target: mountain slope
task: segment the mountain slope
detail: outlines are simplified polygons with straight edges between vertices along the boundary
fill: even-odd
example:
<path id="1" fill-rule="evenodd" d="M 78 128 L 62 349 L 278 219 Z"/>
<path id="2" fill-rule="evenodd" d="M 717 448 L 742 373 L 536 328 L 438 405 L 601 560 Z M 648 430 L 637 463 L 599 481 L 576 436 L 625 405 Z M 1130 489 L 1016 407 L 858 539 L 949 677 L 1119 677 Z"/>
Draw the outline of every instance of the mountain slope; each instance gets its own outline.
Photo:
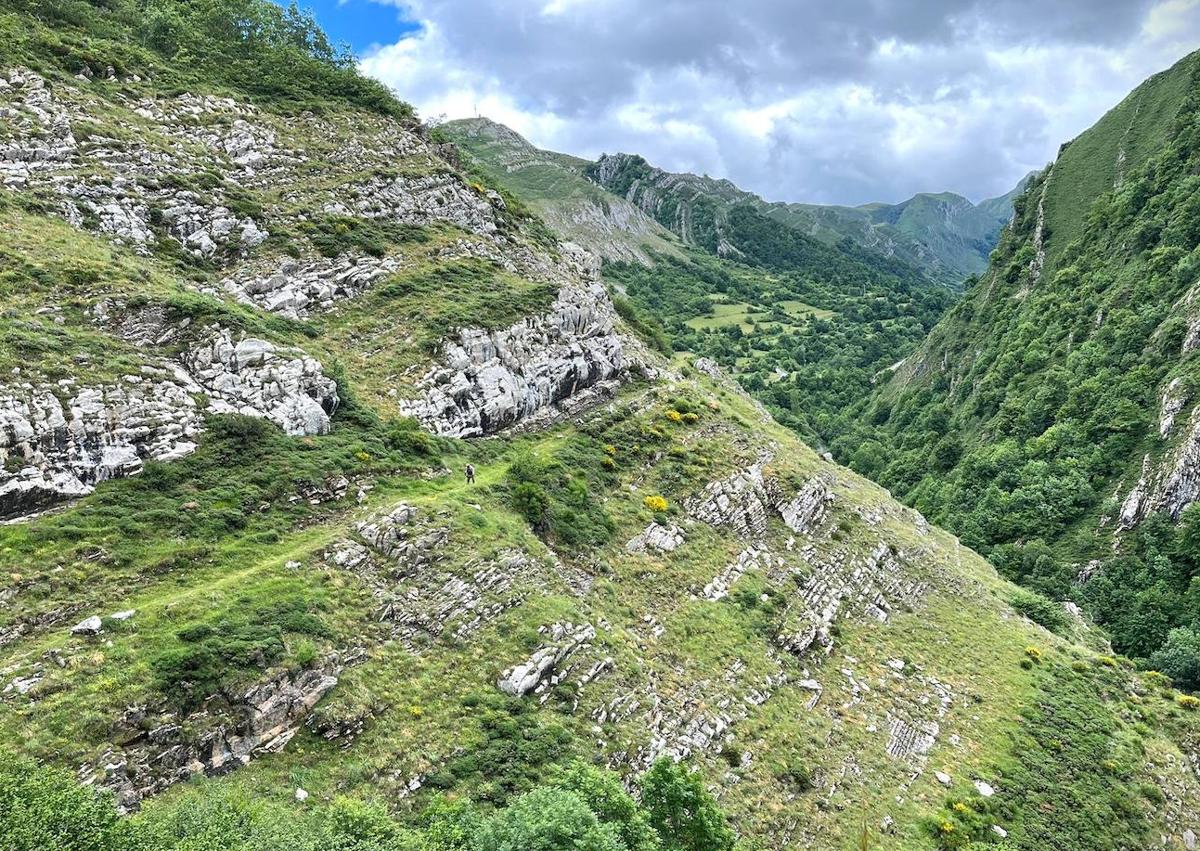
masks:
<path id="1" fill-rule="evenodd" d="M 321 42 L 310 23 L 267 3 L 214 0 L 203 5 L 63 2 L 0 12 L 0 36 L 21 47 L 22 65 L 0 69 L 1 146 L 0 488 L 9 522 L 0 527 L 0 837 L 24 849 L 478 851 L 525 847 L 624 849 L 830 847 L 955 848 L 1001 835 L 1016 849 L 1141 847 L 1188 837 L 1200 791 L 1187 756 L 1200 717 L 1165 683 L 1111 657 L 1089 627 L 1052 602 L 1020 594 L 979 556 L 865 479 L 818 456 L 703 358 L 666 359 L 645 346 L 609 300 L 592 256 L 551 238 L 536 217 L 460 171 L 397 101 L 347 98 L 355 77 L 321 95 L 265 76 Z M 166 44 L 143 42 L 163 11 L 175 13 Z M 245 63 L 239 77 L 213 55 Z"/>
<path id="2" fill-rule="evenodd" d="M 932 280 L 957 289 L 966 277 L 983 271 L 1001 230 L 1011 216 L 1013 199 L 1029 178 L 1005 195 L 975 204 L 953 193 L 919 194 L 900 204 L 872 204 L 859 207 L 767 202 L 729 182 L 687 174 L 669 174 L 649 165 L 640 157 L 618 154 L 594 162 L 535 148 L 513 130 L 484 118 L 449 121 L 436 130 L 463 150 L 473 165 L 523 199 L 557 232 L 610 260 L 648 262 L 648 251 L 674 253 L 672 233 L 690 245 L 737 260 L 741 249 L 731 234 L 730 209 L 742 206 L 831 247 L 851 245 L 877 258 L 896 257 Z"/>
<path id="3" fill-rule="evenodd" d="M 1196 137 L 1198 53 L 1147 81 L 1091 129 L 1064 147 L 1055 163 L 1017 200 L 1014 223 L 1002 239 L 990 271 L 936 327 L 923 347 L 898 368 L 834 449 L 993 555 L 1006 572 L 1056 596 L 1075 596 L 1111 628 L 1119 650 L 1144 657 L 1164 646 L 1171 628 L 1196 626 L 1190 579 L 1197 574 L 1190 507 L 1196 500 L 1196 341 L 1195 292 L 1200 271 L 1200 198 L 1195 175 L 1200 149 Z"/>
<path id="4" fill-rule="evenodd" d="M 857 248 L 859 258 L 894 258 L 900 262 L 891 268 L 913 267 L 929 280 L 957 289 L 965 278 L 986 268 L 987 257 L 1012 212 L 1008 203 L 1016 192 L 975 205 L 953 193 L 921 194 L 897 205 L 875 204 L 853 207 L 767 202 L 727 181 L 687 174 L 672 174 L 651 166 L 639 155 L 605 155 L 585 172 L 599 184 L 640 207 L 687 242 L 724 256 L 736 257 L 746 253 L 745 239 L 751 213 L 781 224 L 829 246 Z"/>
<path id="5" fill-rule="evenodd" d="M 678 255 L 678 240 L 637 207 L 603 190 L 583 177 L 588 161 L 538 149 L 512 130 L 485 118 L 454 120 L 441 125 L 434 131 L 452 140 L 484 174 L 522 199 L 558 234 L 585 247 L 607 260 L 648 263 L 652 254 Z"/>
<path id="6" fill-rule="evenodd" d="M 718 217 L 725 234 L 741 246 L 721 257 L 718 244 L 684 245 L 637 207 L 582 177 L 583 161 L 534 149 L 516 134 L 483 118 L 439 126 L 470 164 L 532 208 L 546 212 L 551 228 L 609 258 L 602 277 L 621 294 L 616 304 L 623 310 L 626 300 L 664 328 L 673 348 L 709 357 L 737 375 L 737 380 L 807 440 L 825 441 L 834 416 L 869 392 L 872 376 L 910 352 L 953 299 L 944 287 L 930 284 L 915 268 L 865 249 L 846 238 L 837 246 L 806 236 L 743 205 L 723 210 Z M 750 198 L 727 182 L 710 182 L 731 199 Z M 664 253 L 645 241 L 646 225 L 663 236 Z"/>
<path id="7" fill-rule="evenodd" d="M 832 244 L 846 237 L 880 251 L 902 257 L 922 269 L 933 279 L 952 287 L 959 287 L 965 278 L 986 270 L 988 256 L 1012 214 L 1012 201 L 1028 181 L 1028 176 L 1009 193 L 975 204 L 953 193 L 921 193 L 899 204 L 872 204 L 856 207 L 797 204 L 770 204 L 765 214 Z"/>

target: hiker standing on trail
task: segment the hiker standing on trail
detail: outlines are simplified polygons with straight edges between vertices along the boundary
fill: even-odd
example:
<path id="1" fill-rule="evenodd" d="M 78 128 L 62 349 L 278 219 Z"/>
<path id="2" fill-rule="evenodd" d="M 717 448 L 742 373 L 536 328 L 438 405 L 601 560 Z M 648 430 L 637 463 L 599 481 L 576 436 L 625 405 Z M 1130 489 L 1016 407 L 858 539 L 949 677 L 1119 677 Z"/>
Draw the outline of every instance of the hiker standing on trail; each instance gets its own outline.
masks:
<path id="1" fill-rule="evenodd" d="M 475 469 L 473 465 L 469 463 L 466 465 L 465 472 L 466 480 L 468 484 L 473 484 L 475 481 Z"/>

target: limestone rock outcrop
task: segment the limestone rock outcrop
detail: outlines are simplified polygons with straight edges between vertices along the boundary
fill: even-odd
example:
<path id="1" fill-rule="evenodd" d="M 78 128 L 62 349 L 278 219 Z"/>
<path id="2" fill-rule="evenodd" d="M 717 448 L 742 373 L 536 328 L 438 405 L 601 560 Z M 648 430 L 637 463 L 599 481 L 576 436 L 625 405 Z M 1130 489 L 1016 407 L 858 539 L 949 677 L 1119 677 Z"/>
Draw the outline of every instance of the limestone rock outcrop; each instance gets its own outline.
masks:
<path id="1" fill-rule="evenodd" d="M 219 329 L 212 338 L 192 348 L 183 359 L 194 379 L 209 396 L 211 411 L 215 413 L 237 413 L 269 419 L 290 435 L 326 434 L 330 426 L 330 416 L 338 406 L 337 383 L 323 374 L 321 363 L 299 351 L 279 348 L 267 341 L 254 338 L 244 338 L 235 342 L 229 329 Z"/>
<path id="2" fill-rule="evenodd" d="M 393 256 L 378 258 L 343 255 L 338 258 L 309 261 L 287 260 L 273 269 L 257 271 L 247 270 L 222 281 L 221 289 L 243 302 L 291 318 L 301 318 L 330 309 L 339 301 L 357 296 L 381 279 L 397 271 L 401 265 L 400 258 Z"/>
<path id="3" fill-rule="evenodd" d="M 525 318 L 503 330 L 464 329 L 444 347 L 443 361 L 420 381 L 421 398 L 400 403 L 401 411 L 418 419 L 428 430 L 446 437 L 473 437 L 494 434 L 602 382 L 623 378 L 632 365 L 626 355 L 627 342 L 617 330 L 615 312 L 604 288 L 597 280 L 563 287 L 547 313 Z"/>
<path id="4" fill-rule="evenodd" d="M 137 809 L 142 800 L 192 776 L 222 774 L 246 764 L 261 754 L 276 752 L 285 747 L 317 704 L 338 682 L 339 666 L 332 664 L 294 674 L 284 672 L 270 676 L 224 707 L 206 706 L 184 720 L 169 715 L 152 718 L 144 708 L 131 707 L 121 725 L 137 730 L 125 744 L 112 746 L 101 758 L 80 770 L 81 781 L 116 793 L 119 808 L 123 813 Z M 194 726 L 204 731 L 197 734 L 189 730 Z"/>
<path id="5" fill-rule="evenodd" d="M 1178 520 L 1185 509 L 1200 499 L 1200 405 L 1196 405 L 1190 414 L 1186 427 L 1173 451 L 1168 453 L 1157 466 L 1148 453 L 1144 458 L 1139 479 L 1123 500 L 1118 517 L 1118 529 L 1125 530 L 1132 528 L 1152 513 L 1163 512 L 1173 520 Z M 1170 421 L 1174 420 L 1176 414 L 1170 413 Z M 1170 422 L 1165 431 L 1170 433 Z"/>
<path id="6" fill-rule="evenodd" d="M 0 391 L 0 516 L 27 514 L 58 500 L 86 495 L 99 482 L 140 472 L 144 459 L 169 460 L 192 452 L 203 422 L 193 394 L 196 389 L 185 374 L 162 370 L 151 376 L 127 376 L 119 382 L 77 388 L 72 382 L 58 385 L 9 385 Z"/>
<path id="7" fill-rule="evenodd" d="M 736 472 L 725 479 L 709 483 L 700 494 L 687 500 L 684 505 L 689 514 L 696 519 L 714 526 L 728 526 L 745 536 L 758 536 L 764 534 L 770 512 L 779 502 L 777 488 L 774 482 L 763 477 L 764 460 L 760 460 L 744 470 Z"/>
<path id="8" fill-rule="evenodd" d="M 139 473 L 145 460 L 172 461 L 191 453 L 202 430 L 204 410 L 197 400 L 204 398 L 211 413 L 237 413 L 271 420 L 292 436 L 327 433 L 338 400 L 336 383 L 325 375 L 315 359 L 252 337 L 235 341 L 229 329 L 217 329 L 186 350 L 179 363 L 156 359 L 143 366 L 141 374 L 123 376 L 120 380 L 83 386 L 68 378 L 53 385 L 25 383 L 0 386 L 0 517 L 27 514 L 56 501 L 89 494 L 97 483 Z"/>
<path id="9" fill-rule="evenodd" d="M 541 629 L 553 642 L 538 649 L 524 662 L 505 671 L 497 682 L 497 687 L 507 694 L 520 697 L 530 694 L 546 683 L 553 685 L 556 681 L 554 674 L 556 668 L 572 655 L 589 646 L 596 636 L 596 628 L 590 624 L 556 624 Z"/>
<path id="10" fill-rule="evenodd" d="M 672 552 L 684 543 L 685 537 L 682 529 L 674 525 L 661 525 L 653 521 L 644 530 L 629 541 L 626 546 L 627 551 L 633 553 L 642 553 L 652 550 L 660 552 Z"/>

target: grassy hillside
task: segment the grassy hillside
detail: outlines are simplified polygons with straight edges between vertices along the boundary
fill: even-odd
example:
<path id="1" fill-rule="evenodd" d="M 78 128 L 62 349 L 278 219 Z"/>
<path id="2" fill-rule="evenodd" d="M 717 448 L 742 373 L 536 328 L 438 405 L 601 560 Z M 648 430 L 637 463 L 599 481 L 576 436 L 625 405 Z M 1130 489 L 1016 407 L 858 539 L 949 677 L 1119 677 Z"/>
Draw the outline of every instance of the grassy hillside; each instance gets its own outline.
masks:
<path id="1" fill-rule="evenodd" d="M 1102 638 L 1056 603 L 1016 589 L 976 553 L 871 482 L 820 457 L 705 358 L 661 356 L 639 339 L 654 323 L 629 302 L 610 305 L 589 258 L 556 240 L 519 199 L 462 171 L 406 112 L 325 52 L 310 21 L 249 1 L 59 3 L 4 11 L 6 32 L 19 34 L 24 65 L 3 66 L 0 218 L 1 496 L 10 515 L 0 527 L 0 848 L 105 851 L 502 851 L 727 851 L 764 848 L 1125 848 L 1185 840 L 1199 791 L 1186 752 L 1200 730 L 1195 698 L 1109 654 Z M 779 288 L 780 336 L 828 321 L 821 288 L 837 282 L 690 257 L 691 274 L 705 276 L 749 324 L 761 310 L 738 287 L 761 274 Z M 178 43 L 148 43 L 141 23 L 178 12 Z M 277 58 L 321 66 L 294 88 L 269 72 Z M 253 51 L 271 51 L 260 80 L 251 73 Z M 130 62 L 109 73 L 99 47 Z"/>
<path id="2" fill-rule="evenodd" d="M 1097 198 L 1115 189 L 1120 189 L 1127 179 L 1136 174 L 1171 141 L 1176 131 L 1175 121 L 1193 89 L 1193 73 L 1198 60 L 1193 54 L 1174 68 L 1151 77 L 1084 134 L 1063 145 L 1045 188 L 1045 241 L 1048 265 L 1051 271 L 1075 240 L 1082 235 L 1087 215 Z"/>
<path id="3" fill-rule="evenodd" d="M 1170 629 L 1195 626 L 1192 577 L 1196 576 L 1193 495 L 1188 489 L 1193 424 L 1190 399 L 1198 377 L 1190 334 L 1200 239 L 1196 176 L 1197 54 L 1144 84 L 1093 128 L 1065 147 L 1058 161 L 1017 200 L 1014 224 L 1002 239 L 989 271 L 861 411 L 834 447 L 838 456 L 881 481 L 991 555 L 1005 573 L 1056 597 L 1075 597 L 1111 630 L 1118 650 L 1148 658 L 1167 643 Z M 1154 664 L 1170 664 L 1177 675 L 1187 670 L 1163 655 Z"/>
<path id="4" fill-rule="evenodd" d="M 536 149 L 516 133 L 485 118 L 452 121 L 438 126 L 434 132 L 454 143 L 465 155 L 471 166 L 487 176 L 491 182 L 505 187 L 527 204 L 558 234 L 589 249 L 607 260 L 649 263 L 652 254 L 679 255 L 679 244 L 675 236 L 628 202 L 607 192 L 584 177 L 588 161 L 567 155 Z"/>

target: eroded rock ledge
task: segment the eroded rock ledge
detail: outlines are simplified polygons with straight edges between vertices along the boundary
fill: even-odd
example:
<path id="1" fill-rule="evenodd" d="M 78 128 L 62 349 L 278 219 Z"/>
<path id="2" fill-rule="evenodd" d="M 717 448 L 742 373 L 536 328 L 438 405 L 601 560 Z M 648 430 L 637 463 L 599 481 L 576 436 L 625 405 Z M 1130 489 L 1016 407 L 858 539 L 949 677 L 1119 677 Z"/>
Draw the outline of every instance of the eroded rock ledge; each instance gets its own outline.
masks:
<path id="1" fill-rule="evenodd" d="M 602 285 L 595 279 L 562 287 L 547 313 L 526 318 L 502 330 L 462 329 L 457 338 L 445 344 L 443 363 L 431 370 L 419 383 L 421 398 L 400 403 L 402 412 L 418 419 L 429 430 L 444 437 L 473 437 L 491 435 L 605 382 L 623 379 L 637 363 L 629 355 L 627 342 L 617 330 L 615 311 Z"/>
<path id="2" fill-rule="evenodd" d="M 338 401 L 336 382 L 325 376 L 319 363 L 298 350 L 282 349 L 264 340 L 245 338 L 235 341 L 230 330 L 217 328 L 192 345 L 177 362 L 159 360 L 143 365 L 141 374 L 124 376 L 116 381 L 81 386 L 70 378 L 54 384 L 18 383 L 0 387 L 0 517 L 21 516 L 65 499 L 87 495 L 98 482 L 140 473 L 144 460 L 170 461 L 191 453 L 203 428 L 203 413 L 237 413 L 271 420 L 291 436 L 326 433 Z"/>
<path id="3" fill-rule="evenodd" d="M 263 679 L 239 697 L 218 708 L 213 702 L 184 719 L 169 713 L 156 714 L 143 707 L 129 707 L 119 725 L 133 732 L 123 745 L 113 745 L 93 763 L 80 767 L 79 777 L 82 782 L 115 792 L 121 812 L 138 809 L 142 800 L 196 775 L 220 775 L 246 764 L 259 755 L 282 750 L 308 718 L 314 706 L 337 684 L 342 663 L 334 659 L 322 666 L 293 674 L 285 671 Z M 200 727 L 204 732 L 196 733 L 192 728 Z"/>

